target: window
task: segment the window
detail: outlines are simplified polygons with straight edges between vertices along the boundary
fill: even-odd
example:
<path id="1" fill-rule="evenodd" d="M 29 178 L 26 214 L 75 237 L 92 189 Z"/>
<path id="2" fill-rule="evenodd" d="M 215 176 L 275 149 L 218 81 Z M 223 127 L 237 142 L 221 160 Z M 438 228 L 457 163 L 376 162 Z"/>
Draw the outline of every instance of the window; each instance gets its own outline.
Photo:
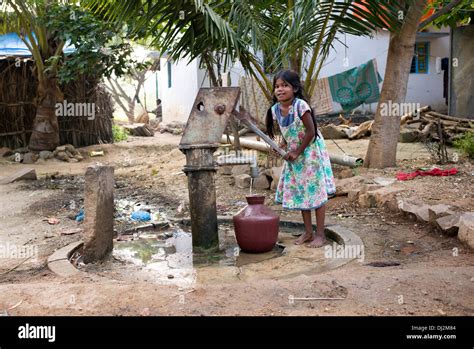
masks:
<path id="1" fill-rule="evenodd" d="M 168 88 L 171 88 L 172 86 L 172 68 L 171 63 L 168 59 L 167 65 L 168 81 Z"/>
<path id="2" fill-rule="evenodd" d="M 429 55 L 429 42 L 420 42 L 415 44 L 415 54 L 412 60 L 411 68 L 410 73 L 415 73 L 424 74 L 428 73 Z"/>

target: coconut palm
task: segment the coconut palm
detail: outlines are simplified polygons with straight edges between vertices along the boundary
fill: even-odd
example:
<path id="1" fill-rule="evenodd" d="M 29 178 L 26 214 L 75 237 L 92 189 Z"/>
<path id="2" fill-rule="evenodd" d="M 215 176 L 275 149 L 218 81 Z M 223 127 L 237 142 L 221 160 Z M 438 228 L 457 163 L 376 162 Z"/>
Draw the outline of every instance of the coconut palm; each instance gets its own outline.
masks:
<path id="1" fill-rule="evenodd" d="M 37 92 L 35 100 L 36 112 L 29 144 L 30 150 L 53 150 L 59 143 L 59 128 L 55 109 L 56 103 L 63 99 L 59 84 L 67 83 L 86 73 L 99 79 L 103 76 L 110 76 L 113 72 L 117 77 L 128 72 L 133 63 L 130 57 L 131 46 L 120 38 L 120 31 L 105 24 L 75 3 L 64 0 L 6 0 L 0 2 L 0 33 L 11 32 L 16 32 L 30 51 L 34 61 L 34 72 L 37 79 Z M 74 53 L 64 57 L 63 49 L 68 41 L 74 46 Z"/>
<path id="2" fill-rule="evenodd" d="M 0 33 L 16 32 L 30 51 L 35 62 L 35 72 L 38 82 L 35 104 L 37 108 L 29 144 L 30 150 L 53 150 L 59 143 L 59 127 L 57 118 L 55 114 L 55 104 L 63 98 L 57 82 L 57 71 L 59 60 L 55 60 L 51 65 L 46 63 L 50 58 L 60 56 L 65 45 L 65 41 L 55 39 L 40 20 L 47 12 L 50 4 L 48 0 L 39 1 L 25 0 L 6 0 L 1 6 Z"/>
<path id="3" fill-rule="evenodd" d="M 313 91 L 318 75 L 334 41 L 342 32 L 357 35 L 369 35 L 377 28 L 390 26 L 393 31 L 401 26 L 396 15 L 400 9 L 394 1 L 383 0 L 379 1 L 293 0 L 282 1 L 268 0 L 257 1 L 241 0 L 226 1 L 222 0 L 90 0 L 86 2 L 98 13 L 110 20 L 122 21 L 132 18 L 136 19 L 130 28 L 134 35 L 152 37 L 151 44 L 157 48 L 167 52 L 171 58 L 192 60 L 199 57 L 208 68 L 212 77 L 217 55 L 226 65 L 239 60 L 248 74 L 255 77 L 266 97 L 270 100 L 272 87 L 268 74 L 277 69 L 284 68 L 294 69 L 305 78 L 305 86 L 309 94 Z"/>

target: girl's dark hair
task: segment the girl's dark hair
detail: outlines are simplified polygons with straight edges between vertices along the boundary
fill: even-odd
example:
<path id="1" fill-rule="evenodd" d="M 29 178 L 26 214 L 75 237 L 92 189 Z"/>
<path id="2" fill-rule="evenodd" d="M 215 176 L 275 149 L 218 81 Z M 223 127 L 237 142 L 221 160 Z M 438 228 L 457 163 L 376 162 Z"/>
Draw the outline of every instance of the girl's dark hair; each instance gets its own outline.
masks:
<path id="1" fill-rule="evenodd" d="M 304 90 L 299 75 L 295 72 L 291 70 L 282 70 L 277 73 L 274 77 L 273 82 L 272 105 L 267 111 L 266 118 L 266 127 L 268 135 L 274 140 L 274 124 L 272 114 L 272 106 L 277 103 L 278 101 L 275 95 L 275 85 L 277 80 L 280 79 L 286 82 L 292 86 L 296 91 L 294 94 L 295 98 L 298 98 L 303 100 L 310 104 L 308 99 L 306 98 Z M 312 109 L 310 105 L 310 113 L 314 124 L 315 130 L 315 140 L 317 136 L 317 126 L 314 114 Z"/>

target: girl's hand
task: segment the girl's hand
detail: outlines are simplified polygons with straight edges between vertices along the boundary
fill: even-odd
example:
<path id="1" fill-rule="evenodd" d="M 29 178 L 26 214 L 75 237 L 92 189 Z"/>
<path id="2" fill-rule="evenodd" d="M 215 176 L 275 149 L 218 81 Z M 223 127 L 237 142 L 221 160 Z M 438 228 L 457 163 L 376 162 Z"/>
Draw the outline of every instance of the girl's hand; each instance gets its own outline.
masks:
<path id="1" fill-rule="evenodd" d="M 286 151 L 287 147 L 287 143 L 283 141 L 284 142 L 280 142 L 278 145 L 282 150 Z M 275 149 L 271 148 L 271 151 L 274 156 L 276 156 L 281 157 L 280 153 L 278 153 Z"/>
<path id="2" fill-rule="evenodd" d="M 298 152 L 294 151 L 289 151 L 291 152 L 288 152 L 286 157 L 284 159 L 291 162 L 297 159 L 300 154 Z"/>

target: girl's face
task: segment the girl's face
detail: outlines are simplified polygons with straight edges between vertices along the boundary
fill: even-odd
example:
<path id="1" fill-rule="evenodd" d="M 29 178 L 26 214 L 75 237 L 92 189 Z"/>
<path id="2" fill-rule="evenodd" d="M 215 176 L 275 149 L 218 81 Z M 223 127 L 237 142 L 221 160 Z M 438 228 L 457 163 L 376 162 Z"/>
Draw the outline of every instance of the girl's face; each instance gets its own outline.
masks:
<path id="1" fill-rule="evenodd" d="M 294 97 L 294 87 L 285 81 L 279 78 L 275 81 L 274 92 L 276 97 L 279 102 L 283 102 L 292 100 Z"/>

